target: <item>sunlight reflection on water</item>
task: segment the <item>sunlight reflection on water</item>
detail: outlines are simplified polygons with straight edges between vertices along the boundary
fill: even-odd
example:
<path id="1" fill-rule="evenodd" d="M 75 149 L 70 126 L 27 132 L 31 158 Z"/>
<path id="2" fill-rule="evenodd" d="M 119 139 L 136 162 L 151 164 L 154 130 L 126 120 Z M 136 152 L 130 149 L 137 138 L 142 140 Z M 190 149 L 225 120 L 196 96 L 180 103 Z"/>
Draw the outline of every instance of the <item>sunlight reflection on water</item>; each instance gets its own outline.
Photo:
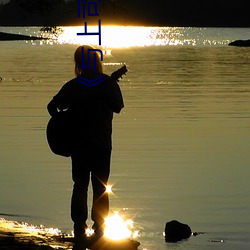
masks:
<path id="1" fill-rule="evenodd" d="M 204 46 L 217 46 L 228 45 L 229 42 L 239 39 L 249 39 L 249 28 L 232 28 L 182 27 L 155 27 L 133 26 L 107 26 L 103 25 L 101 28 L 101 46 L 104 48 L 125 48 L 134 47 L 157 46 Z M 26 41 L 26 43 L 31 43 L 32 45 L 61 44 L 91 44 L 95 46 L 99 46 L 99 37 L 96 35 L 77 36 L 77 33 L 84 32 L 84 26 L 62 26 L 57 28 L 61 31 L 55 34 L 50 34 L 40 31 L 41 27 L 1 27 L 0 30 L 3 32 L 13 33 L 27 35 L 49 37 L 53 39 L 40 41 Z M 98 26 L 88 26 L 88 32 L 98 32 Z"/>
<path id="2" fill-rule="evenodd" d="M 193 46 L 198 45 L 219 45 L 228 44 L 229 40 L 225 38 L 221 40 L 216 39 L 212 37 L 210 38 L 205 34 L 209 32 L 206 28 L 195 28 L 173 27 L 143 27 L 109 26 L 102 26 L 102 46 L 105 48 L 123 48 L 137 46 L 141 47 L 155 45 L 155 46 L 176 45 L 189 45 Z M 64 32 L 58 37 L 58 43 L 63 44 L 80 44 L 84 43 L 97 45 L 98 40 L 96 36 L 77 36 L 77 33 L 82 31 L 83 27 L 63 27 Z M 89 26 L 89 32 L 96 32 L 96 26 Z"/>

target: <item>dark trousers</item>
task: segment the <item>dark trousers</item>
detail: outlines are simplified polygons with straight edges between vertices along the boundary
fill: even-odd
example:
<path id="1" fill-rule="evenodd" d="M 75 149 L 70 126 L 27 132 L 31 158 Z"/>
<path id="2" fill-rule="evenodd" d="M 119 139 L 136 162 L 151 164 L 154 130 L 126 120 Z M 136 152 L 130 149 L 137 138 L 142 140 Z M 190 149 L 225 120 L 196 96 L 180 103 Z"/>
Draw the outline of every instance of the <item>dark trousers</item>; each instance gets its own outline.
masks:
<path id="1" fill-rule="evenodd" d="M 72 176 L 74 183 L 72 196 L 71 203 L 71 217 L 74 224 L 74 229 L 75 235 L 84 233 L 86 226 L 86 221 L 88 217 L 88 212 L 87 197 L 89 182 L 91 177 L 92 186 L 93 192 L 93 200 L 91 217 L 94 223 L 93 227 L 96 231 L 103 225 L 105 217 L 107 217 L 109 210 L 109 202 L 108 195 L 106 191 L 106 185 L 107 185 L 110 172 L 110 166 L 111 150 L 99 149 L 78 149 L 73 152 L 71 156 L 72 160 Z"/>

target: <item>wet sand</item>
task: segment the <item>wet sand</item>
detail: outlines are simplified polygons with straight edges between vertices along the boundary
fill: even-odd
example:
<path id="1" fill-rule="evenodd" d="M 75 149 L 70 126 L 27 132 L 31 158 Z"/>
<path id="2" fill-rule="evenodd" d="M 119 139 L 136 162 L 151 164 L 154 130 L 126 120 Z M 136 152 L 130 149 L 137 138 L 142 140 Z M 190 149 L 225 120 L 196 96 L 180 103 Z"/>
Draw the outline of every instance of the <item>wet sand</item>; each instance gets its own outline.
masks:
<path id="1" fill-rule="evenodd" d="M 7 221 L 1 218 L 0 223 L 0 249 L 5 249 L 12 250 L 19 249 L 36 250 L 41 249 L 45 250 L 54 249 L 52 246 L 58 245 L 58 249 L 62 249 L 54 240 L 52 237 L 43 233 L 39 232 L 37 228 L 33 226 L 28 226 L 27 224 L 11 221 Z M 69 243 L 66 244 L 70 247 Z M 64 250 L 65 248 L 65 242 L 64 244 Z"/>
<path id="2" fill-rule="evenodd" d="M 46 246 L 39 246 L 34 243 L 28 239 L 28 242 L 21 242 L 18 240 L 16 238 L 13 234 L 0 231 L 0 249 L 17 250 L 21 249 L 32 250 L 46 250 L 53 249 L 52 247 Z"/>
<path id="3" fill-rule="evenodd" d="M 56 229 L 47 229 L 43 227 L 40 228 L 35 226 L 31 226 L 25 223 L 21 223 L 13 221 L 8 221 L 0 218 L 0 249 L 17 250 L 15 249 L 38 250 L 63 249 L 72 249 L 74 245 L 72 236 L 66 236 L 62 234 Z M 131 240 L 127 240 L 115 242 L 102 238 L 97 241 L 91 245 L 90 249 L 95 250 L 136 250 L 140 244 L 139 242 Z M 51 232 L 55 231 L 55 234 Z M 59 232 L 59 234 L 56 233 Z"/>
<path id="4" fill-rule="evenodd" d="M 53 249 L 52 247 L 44 245 L 38 245 L 37 242 L 39 240 L 37 237 L 33 236 L 28 236 L 24 234 L 20 233 L 15 233 L 3 230 L 4 229 L 0 228 L 0 249 L 16 250 L 17 249 L 36 250 L 41 249 L 46 250 Z"/>

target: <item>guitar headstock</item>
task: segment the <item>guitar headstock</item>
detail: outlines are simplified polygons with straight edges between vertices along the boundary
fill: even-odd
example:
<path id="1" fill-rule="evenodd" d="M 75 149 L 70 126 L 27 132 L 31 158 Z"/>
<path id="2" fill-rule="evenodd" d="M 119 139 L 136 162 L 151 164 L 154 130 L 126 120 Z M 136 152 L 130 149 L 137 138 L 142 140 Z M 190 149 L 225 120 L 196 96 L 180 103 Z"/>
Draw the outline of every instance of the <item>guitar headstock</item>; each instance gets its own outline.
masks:
<path id="1" fill-rule="evenodd" d="M 122 67 L 111 74 L 111 78 L 116 81 L 120 80 L 118 79 L 120 78 L 128 71 L 126 65 L 122 66 Z"/>

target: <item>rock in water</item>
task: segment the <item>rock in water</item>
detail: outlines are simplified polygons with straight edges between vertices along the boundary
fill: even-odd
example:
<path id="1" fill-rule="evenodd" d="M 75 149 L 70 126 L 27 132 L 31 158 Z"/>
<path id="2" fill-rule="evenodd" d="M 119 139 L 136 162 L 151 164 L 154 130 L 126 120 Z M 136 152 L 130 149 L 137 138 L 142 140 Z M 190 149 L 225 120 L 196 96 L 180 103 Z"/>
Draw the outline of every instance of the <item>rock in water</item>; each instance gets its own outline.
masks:
<path id="1" fill-rule="evenodd" d="M 232 42 L 231 43 L 230 41 L 229 46 L 233 46 L 246 47 L 250 47 L 250 40 L 237 40 Z"/>
<path id="2" fill-rule="evenodd" d="M 181 223 L 175 220 L 173 220 L 171 221 L 166 223 L 165 228 L 165 241 L 168 242 L 176 242 L 181 240 L 186 239 L 190 237 L 192 233 L 191 228 L 186 224 Z"/>

